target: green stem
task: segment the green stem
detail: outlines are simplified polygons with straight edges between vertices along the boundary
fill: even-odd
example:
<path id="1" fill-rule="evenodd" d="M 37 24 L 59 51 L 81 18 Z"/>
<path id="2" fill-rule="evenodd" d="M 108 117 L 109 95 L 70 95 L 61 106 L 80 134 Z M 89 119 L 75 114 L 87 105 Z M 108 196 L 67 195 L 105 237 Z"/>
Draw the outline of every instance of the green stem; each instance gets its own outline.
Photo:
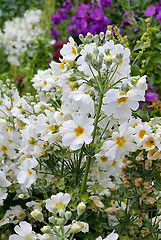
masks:
<path id="1" fill-rule="evenodd" d="M 89 171 L 91 161 L 91 157 L 90 154 L 87 158 L 86 163 L 85 171 L 82 184 L 81 190 L 81 194 L 84 194 L 86 188 L 86 184 Z M 96 134 L 96 131 L 99 118 L 101 110 L 103 96 L 102 92 L 99 97 L 99 103 L 96 115 L 94 126 L 94 130 L 92 135 L 93 137 L 92 143 L 94 143 L 95 138 Z"/>
<path id="2" fill-rule="evenodd" d="M 99 103 L 96 115 L 94 126 L 94 130 L 92 135 L 93 137 L 92 143 L 93 143 L 95 139 L 97 126 L 100 114 L 102 103 L 103 95 L 101 92 L 99 99 Z"/>
<path id="3" fill-rule="evenodd" d="M 81 189 L 81 193 L 83 196 L 84 192 L 85 192 L 87 179 L 90 166 L 91 161 L 91 157 L 89 156 L 88 155 L 86 162 L 86 166 L 83 180 Z"/>
<path id="4" fill-rule="evenodd" d="M 110 121 L 106 124 L 106 126 L 102 133 L 100 137 L 100 141 L 101 140 L 103 136 L 106 131 Z"/>

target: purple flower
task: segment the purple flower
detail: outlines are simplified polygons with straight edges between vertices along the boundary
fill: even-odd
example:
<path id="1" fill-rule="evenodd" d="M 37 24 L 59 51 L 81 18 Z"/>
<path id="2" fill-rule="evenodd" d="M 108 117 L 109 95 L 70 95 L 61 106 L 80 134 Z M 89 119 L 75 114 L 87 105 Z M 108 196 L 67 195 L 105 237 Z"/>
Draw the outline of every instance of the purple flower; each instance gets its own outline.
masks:
<path id="1" fill-rule="evenodd" d="M 155 14 L 156 12 L 156 6 L 150 5 L 152 6 L 147 7 L 146 11 L 144 13 L 145 16 L 151 16 Z"/>
<path id="2" fill-rule="evenodd" d="M 104 18 L 104 22 L 107 26 L 108 24 L 109 26 L 110 22 L 109 18 L 105 16 Z M 107 29 L 106 28 L 106 30 L 107 30 Z"/>
<path id="3" fill-rule="evenodd" d="M 161 25 L 161 11 L 157 14 L 156 18 L 159 22 Z"/>
<path id="4" fill-rule="evenodd" d="M 56 13 L 57 14 L 53 13 L 51 16 L 51 20 L 54 24 L 59 25 L 60 24 L 61 16 L 60 14 Z"/>
<path id="5" fill-rule="evenodd" d="M 60 14 L 62 20 L 66 20 L 67 18 L 66 12 L 64 8 L 58 8 L 57 13 Z"/>
<path id="6" fill-rule="evenodd" d="M 101 7 L 107 7 L 111 8 L 111 0 L 100 0 Z"/>
<path id="7" fill-rule="evenodd" d="M 77 35 L 77 26 L 75 25 L 69 25 L 67 28 L 67 29 L 69 33 L 70 34 Z"/>
<path id="8" fill-rule="evenodd" d="M 103 21 L 105 16 L 104 13 L 105 12 L 101 9 L 96 9 L 90 13 L 90 17 L 92 20 L 97 22 L 98 21 Z"/>
<path id="9" fill-rule="evenodd" d="M 59 34 L 59 32 L 57 28 L 56 27 L 52 27 L 50 31 L 51 34 L 54 39 L 55 37 L 56 41 Z"/>
<path id="10" fill-rule="evenodd" d="M 83 19 L 88 19 L 89 18 L 88 15 L 84 9 L 79 9 L 75 12 L 75 16 L 78 18 Z"/>
<path id="11" fill-rule="evenodd" d="M 149 91 L 153 92 L 155 88 L 157 91 L 158 89 L 158 87 L 154 86 L 148 84 L 148 93 Z"/>
<path id="12" fill-rule="evenodd" d="M 80 4 L 75 8 L 78 10 L 82 9 L 83 10 L 87 12 L 89 9 L 90 11 L 91 5 L 90 4 L 86 4 L 82 3 Z"/>
<path id="13" fill-rule="evenodd" d="M 153 101 L 154 98 L 158 98 L 158 94 L 157 93 L 149 92 L 147 93 L 145 93 L 145 100 L 149 102 Z"/>
<path id="14" fill-rule="evenodd" d="M 53 13 L 51 16 L 51 20 L 55 25 L 59 25 L 61 20 L 66 20 L 67 18 L 66 12 L 65 9 L 61 8 L 58 8 L 57 11 L 57 13 Z"/>
<path id="15" fill-rule="evenodd" d="M 67 0 L 63 2 L 63 6 L 67 11 L 71 11 L 69 10 L 74 6 L 72 5 L 70 0 Z"/>

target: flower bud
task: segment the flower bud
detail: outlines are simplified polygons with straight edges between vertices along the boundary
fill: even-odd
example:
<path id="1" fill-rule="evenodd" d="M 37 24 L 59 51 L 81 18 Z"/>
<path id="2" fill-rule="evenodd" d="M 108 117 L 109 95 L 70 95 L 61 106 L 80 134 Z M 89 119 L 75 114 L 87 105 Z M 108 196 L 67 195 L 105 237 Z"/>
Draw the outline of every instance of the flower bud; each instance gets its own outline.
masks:
<path id="1" fill-rule="evenodd" d="M 35 210 L 30 213 L 30 214 L 34 219 L 39 221 L 42 222 L 44 220 L 43 215 L 38 209 L 35 209 Z"/>
<path id="2" fill-rule="evenodd" d="M 66 219 L 63 218 L 57 218 L 57 225 L 60 226 L 64 224 L 64 220 Z"/>
<path id="3" fill-rule="evenodd" d="M 59 216 L 63 218 L 65 216 L 65 212 L 64 209 L 60 209 L 59 212 Z"/>
<path id="4" fill-rule="evenodd" d="M 77 211 L 78 215 L 82 215 L 83 213 L 86 209 L 86 204 L 85 206 L 84 202 L 80 202 L 82 203 L 79 203 L 77 207 Z"/>
<path id="5" fill-rule="evenodd" d="M 95 35 L 94 40 L 96 43 L 97 44 L 98 44 L 100 39 L 99 40 L 99 35 Z"/>
<path id="6" fill-rule="evenodd" d="M 107 30 L 105 36 L 105 41 L 109 40 L 111 36 L 111 31 L 109 30 Z"/>
<path id="7" fill-rule="evenodd" d="M 93 54 L 95 55 L 96 59 L 99 53 L 99 50 L 96 48 L 94 48 L 93 50 Z"/>
<path id="8" fill-rule="evenodd" d="M 103 40 L 104 38 L 104 32 L 100 32 L 100 40 Z"/>
<path id="9" fill-rule="evenodd" d="M 55 224 L 56 224 L 57 220 L 54 216 L 52 216 L 48 218 L 49 222 Z"/>
<path id="10" fill-rule="evenodd" d="M 67 211 L 66 210 L 65 215 L 66 220 L 69 220 L 70 219 L 72 215 L 71 211 Z"/>
<path id="11" fill-rule="evenodd" d="M 18 198 L 23 199 L 25 198 L 25 194 L 20 194 L 19 193 Z"/>
<path id="12" fill-rule="evenodd" d="M 92 61 L 92 55 L 91 54 L 87 52 L 87 53 L 84 59 L 87 64 L 90 65 Z"/>
<path id="13" fill-rule="evenodd" d="M 51 205 L 51 210 L 53 213 L 57 213 L 58 211 L 58 209 L 54 206 L 56 205 L 52 206 Z"/>
<path id="14" fill-rule="evenodd" d="M 79 34 L 79 38 L 83 43 L 84 38 L 83 34 Z"/>
<path id="15" fill-rule="evenodd" d="M 74 233 L 76 233 L 80 232 L 81 228 L 81 226 L 77 223 L 73 223 L 71 227 L 71 231 Z"/>
<path id="16" fill-rule="evenodd" d="M 51 228 L 48 226 L 43 226 L 43 228 L 39 229 L 42 231 L 40 232 L 46 233 L 50 233 L 51 232 Z"/>
<path id="17" fill-rule="evenodd" d="M 103 62 L 103 57 L 105 56 L 101 53 L 100 52 L 99 58 L 99 62 L 103 63 L 101 62 Z"/>
<path id="18" fill-rule="evenodd" d="M 86 38 L 88 42 L 92 42 L 93 36 L 90 32 L 88 32 Z"/>
<path id="19" fill-rule="evenodd" d="M 8 86 L 9 86 L 11 82 L 10 79 L 7 79 L 6 82 Z"/>

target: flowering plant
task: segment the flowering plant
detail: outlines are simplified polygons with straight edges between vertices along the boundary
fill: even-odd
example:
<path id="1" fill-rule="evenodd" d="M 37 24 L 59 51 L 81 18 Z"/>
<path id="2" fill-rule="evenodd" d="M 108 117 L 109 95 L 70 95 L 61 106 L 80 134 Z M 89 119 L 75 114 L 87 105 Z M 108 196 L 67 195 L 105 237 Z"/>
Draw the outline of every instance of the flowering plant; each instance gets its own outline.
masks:
<path id="1" fill-rule="evenodd" d="M 5 53 L 8 57 L 8 62 L 13 65 L 19 66 L 20 65 L 19 58 L 28 48 L 36 38 L 40 36 L 43 32 L 40 26 L 41 10 L 29 10 L 25 12 L 23 17 L 17 17 L 10 21 L 6 21 L 3 28 L 2 33 L 0 30 L 0 45 L 2 45 L 5 49 Z M 28 55 L 32 56 L 32 51 L 28 51 Z"/>
<path id="2" fill-rule="evenodd" d="M 118 38 L 122 45 L 115 39 L 110 26 L 105 35 L 103 32 L 94 36 L 89 32 L 85 38 L 80 34 L 81 44 L 77 45 L 73 38 L 69 37 L 69 42 L 64 45 L 60 52 L 62 56 L 59 63 L 51 62 L 48 70 L 39 70 L 32 80 L 37 95 L 33 96 L 28 93 L 24 97 L 20 97 L 17 90 L 9 79 L 5 85 L 1 81 L 0 102 L 0 153 L 1 159 L 0 170 L 0 203 L 3 208 L 13 198 L 12 206 L 5 210 L 0 223 L 4 228 L 8 225 L 8 231 L 1 236 L 5 239 L 8 232 L 9 240 L 25 239 L 92 239 L 142 239 L 157 239 L 160 235 L 160 190 L 161 181 L 160 177 L 161 141 L 161 118 L 155 119 L 148 123 L 132 116 L 132 112 L 137 110 L 139 106 L 139 101 L 145 101 L 146 76 L 130 76 L 130 51 L 122 36 Z M 20 223 L 14 227 L 15 235 L 13 231 L 13 225 Z M 19 205 L 16 204 L 19 198 Z"/>

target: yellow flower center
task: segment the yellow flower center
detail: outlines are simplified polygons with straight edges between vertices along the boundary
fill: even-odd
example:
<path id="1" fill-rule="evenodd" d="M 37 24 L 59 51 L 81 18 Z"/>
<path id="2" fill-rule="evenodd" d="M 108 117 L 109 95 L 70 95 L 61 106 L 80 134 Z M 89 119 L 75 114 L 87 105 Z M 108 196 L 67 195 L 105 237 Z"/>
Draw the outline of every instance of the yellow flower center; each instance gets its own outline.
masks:
<path id="1" fill-rule="evenodd" d="M 144 135 L 146 134 L 146 130 L 143 129 L 139 131 L 138 136 L 139 138 L 143 139 Z"/>
<path id="2" fill-rule="evenodd" d="M 149 151 L 149 153 L 150 157 L 154 157 L 153 156 L 158 150 L 155 148 Z"/>
<path id="3" fill-rule="evenodd" d="M 27 173 L 30 177 L 32 174 L 32 172 L 28 169 L 27 168 Z"/>
<path id="4" fill-rule="evenodd" d="M 122 62 L 123 64 L 123 59 L 121 59 L 118 65 L 121 66 Z"/>
<path id="5" fill-rule="evenodd" d="M 71 89 L 71 91 L 74 91 L 76 87 L 75 86 L 74 84 L 70 83 L 69 86 Z"/>
<path id="6" fill-rule="evenodd" d="M 74 131 L 77 137 L 78 137 L 84 133 L 84 128 L 79 125 L 78 124 L 77 128 L 74 129 Z"/>
<path id="7" fill-rule="evenodd" d="M 18 215 L 20 217 L 22 217 L 24 214 L 24 212 L 19 212 Z"/>
<path id="8" fill-rule="evenodd" d="M 6 219 L 4 218 L 0 220 L 0 223 L 4 222 Z"/>
<path id="9" fill-rule="evenodd" d="M 123 146 L 126 141 L 124 136 L 120 136 L 122 137 L 117 137 L 116 140 L 116 144 L 121 147 Z"/>
<path id="10" fill-rule="evenodd" d="M 116 166 L 117 162 L 115 159 L 114 159 L 112 163 L 112 166 Z"/>
<path id="11" fill-rule="evenodd" d="M 30 140 L 29 139 L 29 144 L 34 144 L 35 142 L 35 140 L 32 136 Z"/>
<path id="12" fill-rule="evenodd" d="M 103 162 L 107 162 L 108 158 L 104 155 L 100 157 L 101 161 Z"/>
<path id="13" fill-rule="evenodd" d="M 39 153 L 42 155 L 45 156 L 45 152 L 43 151 Z"/>
<path id="14" fill-rule="evenodd" d="M 58 202 L 60 203 L 56 203 L 55 206 L 56 208 L 60 209 L 64 208 L 64 206 L 63 202 Z"/>
<path id="15" fill-rule="evenodd" d="M 72 49 L 71 53 L 75 55 L 76 57 L 76 51 L 74 47 L 72 47 Z"/>
<path id="16" fill-rule="evenodd" d="M 14 97 L 11 97 L 11 100 L 14 101 Z"/>
<path id="17" fill-rule="evenodd" d="M 28 234 L 26 235 L 24 240 L 31 240 L 31 234 Z"/>
<path id="18" fill-rule="evenodd" d="M 145 143 L 146 147 L 150 148 L 155 145 L 155 141 L 153 137 L 149 137 Z"/>
<path id="19" fill-rule="evenodd" d="M 118 104 L 125 103 L 129 97 L 120 97 L 122 98 L 117 98 L 117 102 Z"/>
<path id="20" fill-rule="evenodd" d="M 56 129 L 54 125 L 52 125 L 49 127 L 49 131 L 55 131 Z"/>
<path id="21" fill-rule="evenodd" d="M 1 150 L 5 152 L 8 151 L 7 147 L 3 145 L 2 144 Z"/>
<path id="22" fill-rule="evenodd" d="M 65 60 L 62 60 L 61 64 L 60 62 L 60 68 L 63 69 L 64 69 Z"/>
<path id="23" fill-rule="evenodd" d="M 47 85 L 47 81 L 45 79 L 44 81 L 44 85 Z"/>

